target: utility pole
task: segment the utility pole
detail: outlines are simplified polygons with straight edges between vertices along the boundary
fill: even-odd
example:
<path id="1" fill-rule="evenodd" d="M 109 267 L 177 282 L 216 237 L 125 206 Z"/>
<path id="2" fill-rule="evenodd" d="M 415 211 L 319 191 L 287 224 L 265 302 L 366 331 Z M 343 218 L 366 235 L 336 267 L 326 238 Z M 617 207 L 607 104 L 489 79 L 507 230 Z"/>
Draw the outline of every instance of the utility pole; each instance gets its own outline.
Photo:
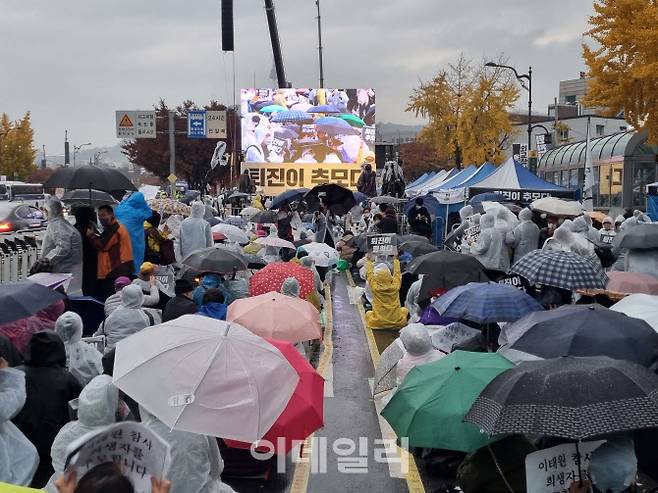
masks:
<path id="1" fill-rule="evenodd" d="M 64 154 L 64 165 L 67 166 L 70 164 L 70 155 L 68 137 L 68 130 L 65 130 Z"/>
<path id="2" fill-rule="evenodd" d="M 46 152 L 45 145 L 46 144 L 42 145 L 43 153 L 43 158 L 41 164 L 41 168 L 44 169 L 45 169 L 47 164 L 46 161 Z"/>
<path id="3" fill-rule="evenodd" d="M 169 145 L 170 157 L 169 162 L 169 166 L 170 176 L 175 174 L 175 115 L 174 111 L 169 110 L 168 115 L 168 123 Z M 176 186 L 175 180 L 171 184 L 171 197 L 173 198 L 175 194 Z"/>
<path id="4" fill-rule="evenodd" d="M 530 163 L 530 151 L 532 148 L 532 68 L 530 65 L 528 73 L 528 128 L 527 130 L 528 134 L 528 167 L 531 168 Z"/>
<path id="5" fill-rule="evenodd" d="M 321 23 L 320 0 L 316 0 L 317 12 L 318 43 L 319 67 L 319 87 L 324 89 L 323 57 L 322 36 Z"/>

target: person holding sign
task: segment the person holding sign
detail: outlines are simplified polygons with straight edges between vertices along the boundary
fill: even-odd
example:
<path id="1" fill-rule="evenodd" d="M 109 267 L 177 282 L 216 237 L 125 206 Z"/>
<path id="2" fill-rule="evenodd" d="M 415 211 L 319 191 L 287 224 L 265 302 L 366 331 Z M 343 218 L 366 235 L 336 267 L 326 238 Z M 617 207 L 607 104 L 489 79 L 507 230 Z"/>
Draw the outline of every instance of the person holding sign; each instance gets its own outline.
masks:
<path id="1" fill-rule="evenodd" d="M 366 279 L 372 292 L 372 310 L 366 313 L 366 322 L 369 328 L 377 329 L 390 328 L 400 328 L 406 325 L 408 316 L 408 312 L 406 308 L 401 307 L 400 303 L 399 294 L 402 278 L 399 259 L 395 259 L 393 262 L 394 269 L 392 274 L 386 264 L 378 264 L 375 269 L 373 262 L 369 259 L 366 263 Z"/>

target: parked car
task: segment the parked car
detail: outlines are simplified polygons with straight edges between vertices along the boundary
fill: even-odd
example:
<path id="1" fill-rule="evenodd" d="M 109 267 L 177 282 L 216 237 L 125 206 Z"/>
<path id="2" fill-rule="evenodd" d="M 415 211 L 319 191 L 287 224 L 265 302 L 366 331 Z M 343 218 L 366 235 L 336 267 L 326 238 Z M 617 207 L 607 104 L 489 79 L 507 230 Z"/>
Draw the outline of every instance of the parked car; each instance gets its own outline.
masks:
<path id="1" fill-rule="evenodd" d="M 22 230 L 36 229 L 46 227 L 47 223 L 47 219 L 44 213 L 39 209 L 33 206 L 22 203 L 0 202 L 0 233 L 4 233 Z"/>

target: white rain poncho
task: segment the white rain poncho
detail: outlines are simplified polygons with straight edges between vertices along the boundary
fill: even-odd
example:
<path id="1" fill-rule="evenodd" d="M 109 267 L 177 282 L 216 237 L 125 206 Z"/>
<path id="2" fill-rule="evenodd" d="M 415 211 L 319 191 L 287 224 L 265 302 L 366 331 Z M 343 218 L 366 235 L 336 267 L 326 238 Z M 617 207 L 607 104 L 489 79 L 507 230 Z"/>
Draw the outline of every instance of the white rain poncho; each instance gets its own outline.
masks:
<path id="1" fill-rule="evenodd" d="M 293 277 L 289 277 L 284 280 L 282 284 L 281 293 L 287 296 L 299 298 L 300 292 L 300 287 L 299 283 L 297 279 Z"/>
<path id="2" fill-rule="evenodd" d="M 433 362 L 442 358 L 445 354 L 433 348 L 429 332 L 424 324 L 415 323 L 408 325 L 400 331 L 400 339 L 405 349 L 405 353 L 398 363 L 396 368 L 397 382 L 400 385 L 410 370 L 417 366 Z"/>
<path id="3" fill-rule="evenodd" d="M 538 248 L 540 232 L 539 228 L 532 220 L 532 212 L 528 209 L 522 209 L 519 214 L 520 223 L 511 231 L 506 234 L 506 243 L 513 248 L 513 264 L 521 258 L 528 253 Z"/>
<path id="4" fill-rule="evenodd" d="M 594 228 L 591 216 L 586 212 L 583 215 L 588 228 L 587 234 L 586 235 L 589 240 L 595 243 L 599 242 L 599 230 Z"/>
<path id="5" fill-rule="evenodd" d="M 420 319 L 422 310 L 418 304 L 420 292 L 422 284 L 422 273 L 419 279 L 412 283 L 408 290 L 405 302 L 405 306 L 409 313 L 411 322 L 416 322 Z"/>
<path id="6" fill-rule="evenodd" d="M 459 210 L 459 214 L 461 221 L 460 225 L 450 233 L 448 235 L 445 240 L 446 247 L 455 248 L 459 244 L 459 240 L 463 237 L 465 231 L 473 225 L 470 219 L 473 215 L 474 211 L 472 206 L 466 205 Z M 468 247 L 467 245 L 462 245 L 462 251 L 467 251 Z"/>
<path id="7" fill-rule="evenodd" d="M 160 301 L 160 291 L 157 282 L 153 285 L 148 281 L 139 278 L 135 278 L 132 283 L 140 287 L 144 296 L 143 306 L 148 307 L 152 307 L 158 305 Z"/>
<path id="8" fill-rule="evenodd" d="M 80 316 L 76 313 L 67 311 L 58 318 L 55 324 L 55 331 L 60 337 L 64 343 L 67 357 L 67 368 L 83 386 L 103 372 L 102 359 L 102 354 L 94 347 L 86 343 L 81 340 L 83 331 L 83 322 Z"/>
<path id="9" fill-rule="evenodd" d="M 509 250 L 505 242 L 505 237 L 503 231 L 494 227 L 495 219 L 492 214 L 488 213 L 481 217 L 481 231 L 476 243 L 471 246 L 470 250 L 471 254 L 481 262 L 484 268 L 494 270 L 505 272 L 510 268 L 510 261 Z"/>
<path id="10" fill-rule="evenodd" d="M 166 478 L 171 482 L 171 493 L 230 493 L 235 491 L 227 485 L 221 482 L 220 475 L 224 467 L 217 443 L 215 438 L 177 430 L 173 431 L 167 426 L 140 406 L 140 414 L 144 425 L 163 439 L 171 446 L 171 464 Z"/>
<path id="11" fill-rule="evenodd" d="M 322 281 L 320 276 L 315 266 L 314 260 L 311 257 L 307 256 L 301 258 L 300 262 L 302 266 L 311 270 L 314 274 L 314 286 L 317 292 L 321 292 L 323 288 Z"/>
<path id="12" fill-rule="evenodd" d="M 191 216 L 183 220 L 180 227 L 180 247 L 182 258 L 186 257 L 191 253 L 196 250 L 207 248 L 213 246 L 212 234 L 210 224 L 204 219 L 205 209 L 205 205 L 201 202 L 193 202 L 191 209 Z"/>
<path id="13" fill-rule="evenodd" d="M 73 276 L 66 291 L 70 295 L 76 295 L 81 294 L 82 284 L 82 264 L 83 260 L 82 239 L 76 228 L 64 218 L 62 204 L 57 198 L 51 198 L 46 203 L 46 208 L 48 212 L 48 225 L 42 241 L 42 247 L 41 256 L 49 259 L 53 267 L 51 272 L 60 273 L 71 273 Z"/>
<path id="14" fill-rule="evenodd" d="M 46 488 L 50 493 L 57 493 L 56 489 L 52 482 L 63 474 L 67 455 L 67 449 L 70 444 L 87 433 L 92 432 L 114 423 L 119 401 L 118 390 L 112 383 L 112 377 L 105 375 L 99 375 L 90 381 L 84 388 L 80 394 L 78 402 L 78 419 L 64 425 L 55 438 L 51 450 L 52 465 L 55 471 Z"/>
<path id="15" fill-rule="evenodd" d="M 576 234 L 576 238 L 581 244 L 586 245 L 588 244 L 597 243 L 599 234 L 592 236 L 590 229 L 590 225 L 589 227 L 585 214 L 574 219 L 572 225 L 572 232 Z"/>
<path id="16" fill-rule="evenodd" d="M 0 369 L 0 482 L 4 482 L 28 487 L 37 468 L 39 461 L 37 450 L 23 434 L 10 420 L 23 408 L 26 398 L 26 392 L 25 373 L 19 370 L 11 368 Z"/>
<path id="17" fill-rule="evenodd" d="M 109 352 L 119 341 L 131 335 L 148 326 L 150 322 L 149 318 L 142 308 L 143 296 L 141 289 L 136 285 L 132 284 L 121 289 L 122 306 L 114 310 L 97 333 L 97 335 L 106 335 L 106 346 L 105 353 Z"/>

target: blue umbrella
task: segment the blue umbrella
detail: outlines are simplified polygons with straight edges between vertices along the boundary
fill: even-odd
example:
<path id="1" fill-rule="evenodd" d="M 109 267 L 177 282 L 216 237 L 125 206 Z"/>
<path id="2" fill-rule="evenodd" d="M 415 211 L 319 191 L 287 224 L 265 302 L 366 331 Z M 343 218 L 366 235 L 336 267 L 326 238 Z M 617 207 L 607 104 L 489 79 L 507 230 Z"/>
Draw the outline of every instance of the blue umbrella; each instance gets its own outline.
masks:
<path id="1" fill-rule="evenodd" d="M 314 113 L 337 114 L 342 112 L 339 109 L 334 106 L 330 105 L 318 105 L 312 107 L 307 110 L 308 113 Z"/>
<path id="2" fill-rule="evenodd" d="M 331 135 L 360 135 L 361 131 L 353 127 L 343 119 L 335 117 L 322 117 L 315 121 L 318 130 Z"/>
<path id="3" fill-rule="evenodd" d="M 522 291 L 510 285 L 493 283 L 472 283 L 452 289 L 435 301 L 432 305 L 441 315 L 454 318 L 468 320 L 481 324 L 503 322 L 513 322 L 532 312 L 542 310 L 542 306 L 533 298 Z"/>
<path id="4" fill-rule="evenodd" d="M 303 188 L 295 189 L 288 190 L 280 194 L 273 199 L 271 204 L 270 209 L 280 209 L 283 205 L 291 203 L 302 199 L 309 189 Z"/>
<path id="5" fill-rule="evenodd" d="M 30 281 L 25 280 L 17 282 L 11 282 L 0 284 L 0 304 L 3 308 L 0 312 L 0 324 L 4 324 L 25 318 L 35 314 L 41 310 L 65 298 L 63 294 L 40 284 Z"/>
<path id="6" fill-rule="evenodd" d="M 272 105 L 268 105 L 264 107 L 259 110 L 261 113 L 274 113 L 278 112 L 287 111 L 287 108 L 284 107 L 279 105 L 274 104 Z"/>
<path id="7" fill-rule="evenodd" d="M 281 111 L 276 113 L 272 116 L 271 121 L 275 123 L 313 123 L 313 116 L 305 112 L 292 110 L 294 111 Z"/>
<path id="8" fill-rule="evenodd" d="M 246 223 L 243 218 L 242 218 L 238 216 L 228 216 L 222 221 L 221 222 L 225 224 L 227 224 L 238 227 L 239 228 L 244 228 L 246 224 Z"/>
<path id="9" fill-rule="evenodd" d="M 354 198 L 357 203 L 361 203 L 369 200 L 369 197 L 365 194 L 361 192 L 357 191 L 355 191 L 354 193 L 353 191 Z"/>

